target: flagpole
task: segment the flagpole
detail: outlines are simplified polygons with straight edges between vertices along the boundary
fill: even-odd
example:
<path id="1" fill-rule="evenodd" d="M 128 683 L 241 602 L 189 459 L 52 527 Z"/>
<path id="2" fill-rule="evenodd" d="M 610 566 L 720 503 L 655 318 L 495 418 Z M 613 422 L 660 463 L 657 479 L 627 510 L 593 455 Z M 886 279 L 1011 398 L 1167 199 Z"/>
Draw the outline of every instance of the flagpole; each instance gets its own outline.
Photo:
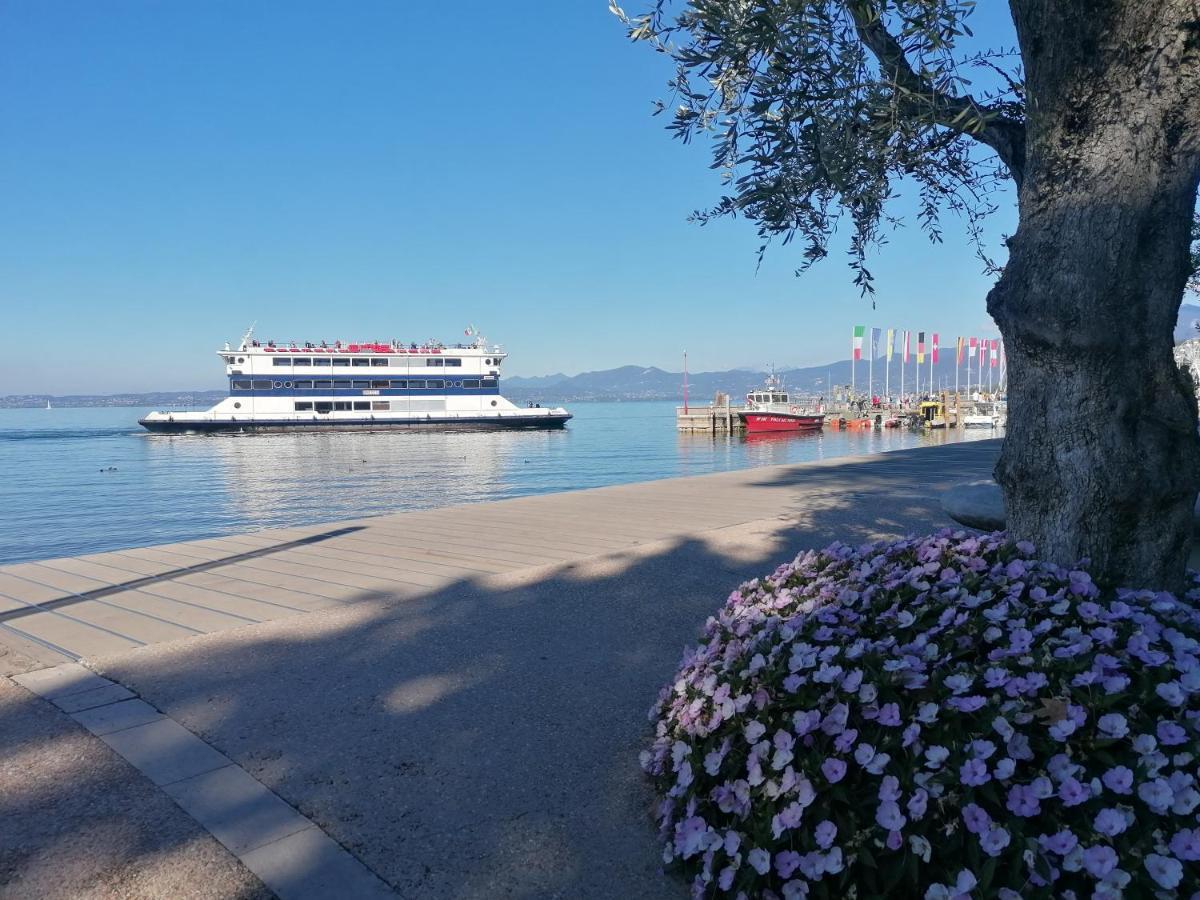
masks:
<path id="1" fill-rule="evenodd" d="M 905 360 L 907 355 L 908 345 L 908 337 L 906 331 L 903 338 L 904 344 L 901 353 L 900 380 L 900 395 L 901 407 L 903 410 L 904 382 L 904 376 Z"/>
<path id="2" fill-rule="evenodd" d="M 973 349 L 968 338 L 967 347 L 967 373 L 966 398 L 970 402 L 971 390 L 971 357 L 974 353 Z"/>
<path id="3" fill-rule="evenodd" d="M 869 332 L 871 336 L 868 342 L 870 346 L 869 366 L 868 389 L 867 394 L 870 399 L 873 395 L 873 363 L 875 352 L 874 329 L 873 326 Z"/>
<path id="4" fill-rule="evenodd" d="M 854 338 L 852 335 L 852 350 L 851 354 L 852 376 L 850 398 L 852 401 L 854 395 L 856 379 L 856 363 L 854 351 Z"/>
<path id="5" fill-rule="evenodd" d="M 890 341 L 887 342 L 885 353 L 885 401 L 890 409 Z"/>

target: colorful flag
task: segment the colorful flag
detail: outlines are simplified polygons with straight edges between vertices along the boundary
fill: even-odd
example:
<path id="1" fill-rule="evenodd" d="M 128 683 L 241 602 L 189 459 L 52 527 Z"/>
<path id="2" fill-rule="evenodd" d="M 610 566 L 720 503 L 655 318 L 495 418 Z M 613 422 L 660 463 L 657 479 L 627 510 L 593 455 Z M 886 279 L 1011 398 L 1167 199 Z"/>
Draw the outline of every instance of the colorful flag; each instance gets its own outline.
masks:
<path id="1" fill-rule="evenodd" d="M 998 365 L 999 359 L 999 340 L 993 339 L 990 343 L 990 366 L 995 369 Z"/>
<path id="2" fill-rule="evenodd" d="M 910 346 L 910 332 L 906 329 L 903 334 L 903 353 L 902 362 L 906 364 L 909 360 Z"/>
<path id="3" fill-rule="evenodd" d="M 894 329 L 888 329 L 886 336 L 886 359 L 889 364 L 893 356 L 894 342 Z"/>
<path id="4" fill-rule="evenodd" d="M 931 350 L 932 354 L 932 363 L 937 364 L 939 360 L 939 337 L 937 333 L 932 333 L 932 346 Z"/>
<path id="5" fill-rule="evenodd" d="M 873 327 L 871 330 L 871 359 L 874 359 L 878 355 L 879 343 L 881 335 L 881 329 Z"/>
<path id="6" fill-rule="evenodd" d="M 918 364 L 923 364 L 925 359 L 925 332 L 918 332 L 918 341 L 917 360 Z"/>
<path id="7" fill-rule="evenodd" d="M 977 338 L 973 337 L 969 337 L 969 354 L 973 355 L 976 349 L 977 343 Z"/>
<path id="8" fill-rule="evenodd" d="M 960 336 L 957 340 L 957 346 L 956 365 L 961 366 L 963 361 L 964 351 L 964 338 Z"/>
<path id="9" fill-rule="evenodd" d="M 978 342 L 979 352 L 978 359 L 980 371 L 982 370 L 987 356 L 987 340 L 981 338 Z"/>
<path id="10" fill-rule="evenodd" d="M 862 349 L 865 326 L 859 325 L 853 327 L 852 345 L 853 351 L 853 359 L 858 362 L 862 357 Z"/>

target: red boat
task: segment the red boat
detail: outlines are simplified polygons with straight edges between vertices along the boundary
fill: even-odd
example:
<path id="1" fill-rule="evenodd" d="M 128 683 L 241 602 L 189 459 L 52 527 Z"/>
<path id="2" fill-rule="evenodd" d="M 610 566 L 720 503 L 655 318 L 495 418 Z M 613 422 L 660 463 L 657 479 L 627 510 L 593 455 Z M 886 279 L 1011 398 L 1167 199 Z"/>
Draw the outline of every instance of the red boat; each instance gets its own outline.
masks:
<path id="1" fill-rule="evenodd" d="M 817 432 L 823 427 L 825 417 L 822 412 L 805 409 L 793 402 L 776 376 L 772 375 L 767 379 L 765 387 L 748 394 L 746 409 L 738 413 L 748 433 L 779 432 Z"/>

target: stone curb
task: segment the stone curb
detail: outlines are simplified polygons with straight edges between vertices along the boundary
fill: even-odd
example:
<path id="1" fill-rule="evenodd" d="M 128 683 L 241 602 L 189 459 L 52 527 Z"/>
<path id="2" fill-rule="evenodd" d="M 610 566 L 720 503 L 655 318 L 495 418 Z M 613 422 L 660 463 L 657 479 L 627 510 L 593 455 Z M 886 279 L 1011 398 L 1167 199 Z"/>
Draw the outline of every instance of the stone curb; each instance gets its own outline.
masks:
<path id="1" fill-rule="evenodd" d="M 77 662 L 13 676 L 10 680 L 49 701 L 105 743 L 158 786 L 282 900 L 330 900 L 396 897 L 383 881 L 310 820 L 220 752 L 119 684 L 97 675 Z"/>

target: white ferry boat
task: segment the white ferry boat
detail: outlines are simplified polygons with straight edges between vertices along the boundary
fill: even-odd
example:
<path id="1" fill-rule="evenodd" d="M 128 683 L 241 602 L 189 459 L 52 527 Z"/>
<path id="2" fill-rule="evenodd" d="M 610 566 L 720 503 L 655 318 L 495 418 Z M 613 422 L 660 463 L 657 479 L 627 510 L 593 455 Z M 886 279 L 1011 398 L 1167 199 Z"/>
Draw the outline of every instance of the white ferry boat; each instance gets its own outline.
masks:
<path id="1" fill-rule="evenodd" d="M 426 428 L 561 428 L 572 416 L 564 408 L 519 407 L 499 395 L 500 366 L 508 354 L 479 336 L 471 345 L 448 346 L 439 342 L 411 343 L 280 342 L 252 340 L 252 329 L 244 335 L 238 347 L 219 350 L 229 382 L 229 396 L 206 412 L 151 412 L 138 423 L 154 432 L 180 432 Z"/>

